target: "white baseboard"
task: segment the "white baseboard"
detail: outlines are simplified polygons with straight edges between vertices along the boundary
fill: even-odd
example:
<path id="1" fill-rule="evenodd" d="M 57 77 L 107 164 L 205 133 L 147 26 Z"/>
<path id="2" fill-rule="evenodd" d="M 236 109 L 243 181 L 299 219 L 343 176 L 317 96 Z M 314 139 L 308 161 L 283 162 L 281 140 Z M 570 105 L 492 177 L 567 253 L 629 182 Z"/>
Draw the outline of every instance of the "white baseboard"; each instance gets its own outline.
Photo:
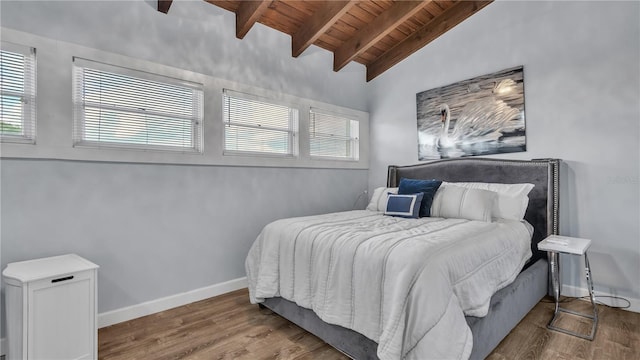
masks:
<path id="1" fill-rule="evenodd" d="M 127 307 L 98 314 L 98 327 L 100 328 L 159 312 L 216 296 L 229 292 L 247 287 L 247 281 L 246 277 L 240 278 L 177 294 Z"/>
<path id="2" fill-rule="evenodd" d="M 629 311 L 633 312 L 640 313 L 640 299 L 636 299 L 625 296 L 620 296 L 628 300 L 630 304 L 625 301 L 619 299 L 607 298 L 606 297 L 598 298 L 598 296 L 618 296 L 618 295 L 607 293 L 600 291 L 595 291 L 596 301 L 612 306 L 625 306 L 630 305 L 630 307 L 623 309 Z M 585 288 L 568 285 L 562 285 L 561 293 L 562 295 L 572 297 L 578 297 L 589 296 L 589 291 Z"/>

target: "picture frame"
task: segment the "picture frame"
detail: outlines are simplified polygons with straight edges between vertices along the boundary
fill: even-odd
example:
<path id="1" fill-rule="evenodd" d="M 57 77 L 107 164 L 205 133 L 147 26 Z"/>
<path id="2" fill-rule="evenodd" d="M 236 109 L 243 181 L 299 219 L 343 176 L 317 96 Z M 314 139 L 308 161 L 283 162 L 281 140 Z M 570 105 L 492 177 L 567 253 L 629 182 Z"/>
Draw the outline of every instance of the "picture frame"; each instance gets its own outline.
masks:
<path id="1" fill-rule="evenodd" d="M 526 151 L 526 135 L 523 66 L 518 66 L 417 93 L 416 97 L 418 140 L 418 160 L 428 160 Z"/>

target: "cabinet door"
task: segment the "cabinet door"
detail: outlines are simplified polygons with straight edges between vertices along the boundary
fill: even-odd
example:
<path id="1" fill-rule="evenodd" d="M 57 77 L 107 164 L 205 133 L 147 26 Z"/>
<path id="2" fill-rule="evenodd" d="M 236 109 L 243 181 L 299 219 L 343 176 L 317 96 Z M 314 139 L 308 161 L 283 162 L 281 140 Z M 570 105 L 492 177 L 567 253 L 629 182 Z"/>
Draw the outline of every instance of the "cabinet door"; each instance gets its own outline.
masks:
<path id="1" fill-rule="evenodd" d="M 94 355 L 95 328 L 95 280 L 93 271 L 85 271 L 60 278 L 37 281 L 29 284 L 29 298 L 28 305 L 29 309 L 28 342 L 28 359 L 73 360 L 93 359 Z"/>

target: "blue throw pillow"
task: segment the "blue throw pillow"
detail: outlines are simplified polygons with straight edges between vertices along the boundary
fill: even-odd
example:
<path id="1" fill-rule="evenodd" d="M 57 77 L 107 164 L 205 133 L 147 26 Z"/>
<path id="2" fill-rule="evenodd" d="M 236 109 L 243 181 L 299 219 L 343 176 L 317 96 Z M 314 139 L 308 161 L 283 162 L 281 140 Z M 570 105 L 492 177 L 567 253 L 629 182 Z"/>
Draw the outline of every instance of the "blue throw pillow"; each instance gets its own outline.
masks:
<path id="1" fill-rule="evenodd" d="M 419 218 L 419 213 L 420 207 L 423 197 L 422 193 L 413 194 L 409 195 L 398 195 L 389 193 L 388 197 L 387 206 L 384 213 L 386 215 L 397 216 L 411 218 Z"/>
<path id="2" fill-rule="evenodd" d="M 421 203 L 419 215 L 421 217 L 426 217 L 430 216 L 431 205 L 436 192 L 442 183 L 440 180 L 424 180 L 401 178 L 399 185 L 398 194 L 410 194 L 423 193 L 424 195 Z"/>

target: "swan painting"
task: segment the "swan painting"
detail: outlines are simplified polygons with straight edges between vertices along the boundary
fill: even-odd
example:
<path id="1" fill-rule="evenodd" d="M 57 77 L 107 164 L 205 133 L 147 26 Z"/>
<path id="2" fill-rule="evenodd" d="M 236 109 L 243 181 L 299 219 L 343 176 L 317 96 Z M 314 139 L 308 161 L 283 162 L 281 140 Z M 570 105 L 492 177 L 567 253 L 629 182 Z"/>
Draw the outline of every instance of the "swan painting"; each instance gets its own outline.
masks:
<path id="1" fill-rule="evenodd" d="M 417 94 L 418 120 L 419 159 L 423 160 L 522 151 L 526 150 L 522 67 L 519 67 L 472 79 Z"/>
<path id="2" fill-rule="evenodd" d="M 450 110 L 447 104 L 443 104 L 440 108 L 440 113 L 442 124 L 442 128 L 440 136 L 437 141 L 437 145 L 439 149 L 444 148 L 448 148 L 454 145 L 453 141 L 449 138 L 450 118 Z"/>

